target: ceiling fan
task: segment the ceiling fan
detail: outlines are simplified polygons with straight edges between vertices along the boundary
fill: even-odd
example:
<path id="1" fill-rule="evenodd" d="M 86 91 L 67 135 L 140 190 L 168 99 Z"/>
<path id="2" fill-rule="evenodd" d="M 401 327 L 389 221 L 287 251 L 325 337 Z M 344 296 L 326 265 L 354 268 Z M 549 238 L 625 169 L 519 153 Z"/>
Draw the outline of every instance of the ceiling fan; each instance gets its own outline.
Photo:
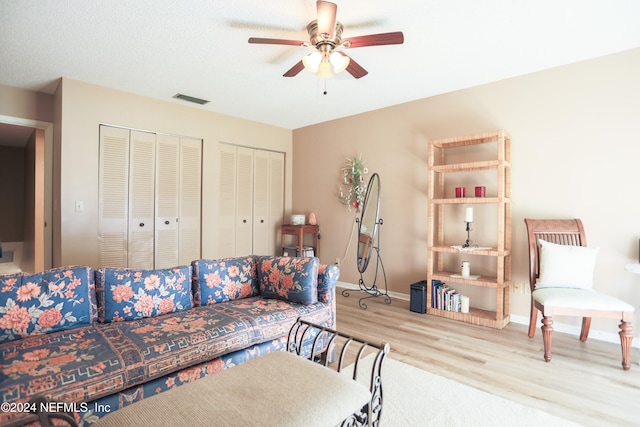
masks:
<path id="1" fill-rule="evenodd" d="M 353 48 L 384 45 L 400 44 L 404 42 L 403 32 L 393 32 L 352 37 L 347 39 L 342 39 L 343 24 L 336 20 L 337 12 L 337 5 L 327 1 L 317 1 L 317 19 L 307 25 L 310 41 L 250 37 L 248 42 L 258 44 L 273 44 L 306 47 L 314 46 L 316 51 L 306 56 L 285 73 L 283 77 L 294 77 L 305 68 L 324 78 L 331 77 L 331 67 L 337 73 L 345 70 L 357 79 L 365 76 L 369 72 L 338 48 Z"/>

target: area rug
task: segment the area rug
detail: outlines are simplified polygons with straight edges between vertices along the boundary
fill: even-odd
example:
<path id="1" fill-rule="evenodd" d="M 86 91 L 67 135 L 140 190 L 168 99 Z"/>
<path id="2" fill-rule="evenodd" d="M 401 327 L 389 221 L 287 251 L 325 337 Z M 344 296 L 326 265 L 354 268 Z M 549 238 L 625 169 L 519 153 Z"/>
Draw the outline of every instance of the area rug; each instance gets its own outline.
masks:
<path id="1" fill-rule="evenodd" d="M 381 427 L 411 426 L 433 426 L 444 427 L 473 426 L 510 427 L 514 426 L 549 427 L 577 427 L 581 425 L 547 413 L 538 409 L 529 407 L 456 382 L 387 357 L 383 364 L 382 373 L 383 395 L 383 407 L 380 423 Z M 365 358 L 359 368 L 358 381 L 368 385 L 370 368 L 373 354 Z"/>

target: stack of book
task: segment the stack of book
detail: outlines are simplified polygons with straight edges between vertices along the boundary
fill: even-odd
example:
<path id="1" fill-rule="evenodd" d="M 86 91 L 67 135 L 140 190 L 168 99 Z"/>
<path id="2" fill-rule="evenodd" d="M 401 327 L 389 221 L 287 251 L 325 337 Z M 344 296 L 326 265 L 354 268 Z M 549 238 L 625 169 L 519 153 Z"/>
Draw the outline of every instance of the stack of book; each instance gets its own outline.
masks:
<path id="1" fill-rule="evenodd" d="M 432 294 L 431 307 L 447 311 L 457 312 L 461 312 L 461 298 L 462 294 L 450 287 L 445 283 L 439 280 L 434 279 L 432 282 Z"/>

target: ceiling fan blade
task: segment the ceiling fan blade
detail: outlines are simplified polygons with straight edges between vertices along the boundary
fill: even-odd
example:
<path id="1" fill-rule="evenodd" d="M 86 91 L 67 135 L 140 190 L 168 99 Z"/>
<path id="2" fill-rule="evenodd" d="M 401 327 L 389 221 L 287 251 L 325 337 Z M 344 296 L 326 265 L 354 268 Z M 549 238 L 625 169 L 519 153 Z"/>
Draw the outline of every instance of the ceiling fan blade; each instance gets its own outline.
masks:
<path id="1" fill-rule="evenodd" d="M 304 65 L 302 60 L 301 60 L 297 63 L 282 76 L 286 77 L 294 77 L 304 69 Z"/>
<path id="2" fill-rule="evenodd" d="M 337 5 L 333 3 L 325 1 L 317 1 L 317 17 L 318 33 L 329 40 L 334 38 L 337 10 Z"/>
<path id="3" fill-rule="evenodd" d="M 384 33 L 353 37 L 343 41 L 342 43 L 345 48 L 352 48 L 383 45 L 400 44 L 404 43 L 404 37 L 402 32 L 392 32 L 388 33 Z"/>
<path id="4" fill-rule="evenodd" d="M 264 38 L 251 37 L 248 40 L 249 43 L 260 44 L 273 44 L 282 45 L 303 46 L 308 46 L 308 42 L 293 40 L 282 39 Z"/>
<path id="5" fill-rule="evenodd" d="M 353 58 L 349 57 L 350 61 L 348 67 L 347 65 L 346 71 L 350 73 L 354 78 L 358 79 L 368 74 L 368 71 L 367 71 L 355 61 L 354 62 Z M 341 53 L 345 56 L 349 56 L 341 52 L 339 53 Z"/>

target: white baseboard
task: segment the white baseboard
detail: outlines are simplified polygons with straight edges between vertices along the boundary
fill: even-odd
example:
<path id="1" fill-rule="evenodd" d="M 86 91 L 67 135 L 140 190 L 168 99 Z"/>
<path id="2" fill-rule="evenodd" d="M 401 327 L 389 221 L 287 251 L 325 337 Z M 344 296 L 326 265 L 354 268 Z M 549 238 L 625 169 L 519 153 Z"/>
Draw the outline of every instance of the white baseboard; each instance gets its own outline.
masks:
<path id="1" fill-rule="evenodd" d="M 589 333 L 589 339 L 591 339 L 618 344 L 620 343 L 620 339 L 618 333 L 591 329 Z M 565 324 L 557 322 L 554 322 L 553 327 L 555 331 L 572 335 L 579 336 L 580 334 L 580 326 Z M 529 322 L 529 317 L 525 316 L 510 314 L 510 320 L 511 322 L 528 326 Z M 409 294 L 400 293 L 392 291 L 388 293 L 391 298 L 407 301 L 411 301 Z M 345 282 L 337 281 L 337 287 L 344 288 L 350 290 L 356 290 L 360 289 L 357 285 Z M 632 344 L 632 348 L 640 348 L 640 339 L 636 338 Z"/>

